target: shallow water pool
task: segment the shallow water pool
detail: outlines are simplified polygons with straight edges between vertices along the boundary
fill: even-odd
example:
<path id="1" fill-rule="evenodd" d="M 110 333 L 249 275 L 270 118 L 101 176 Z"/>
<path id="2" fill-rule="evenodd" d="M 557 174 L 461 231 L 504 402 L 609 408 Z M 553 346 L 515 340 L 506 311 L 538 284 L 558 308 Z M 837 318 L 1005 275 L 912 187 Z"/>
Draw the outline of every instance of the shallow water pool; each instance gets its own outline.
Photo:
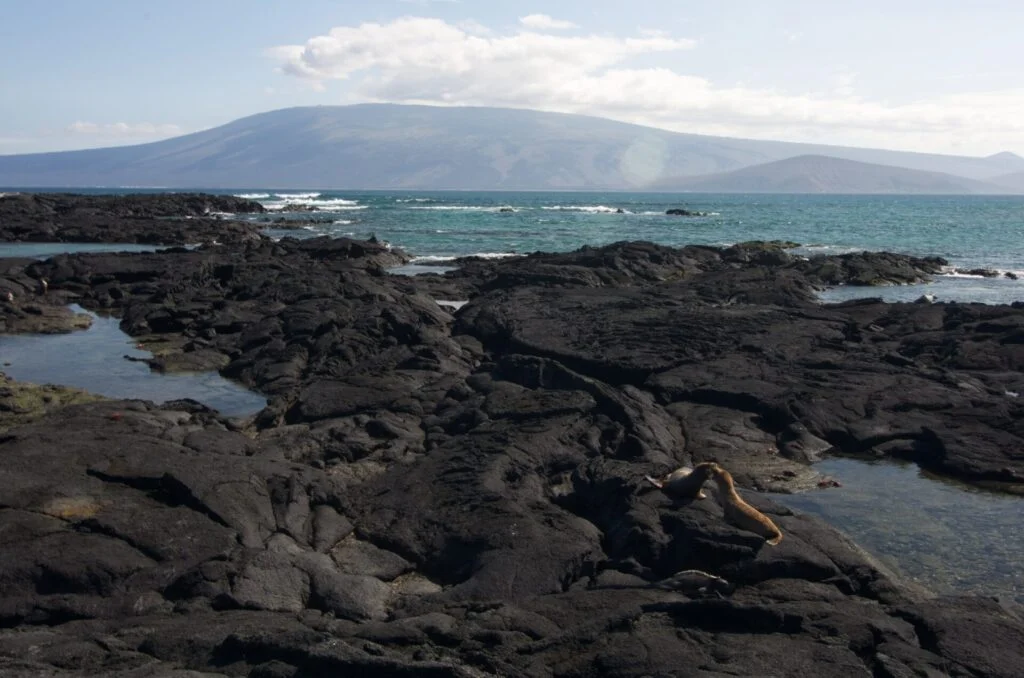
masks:
<path id="1" fill-rule="evenodd" d="M 387 273 L 395 275 L 401 275 L 412 276 L 431 273 L 441 275 L 446 272 L 455 270 L 459 267 L 453 266 L 444 266 L 410 263 L 403 265 L 387 269 Z"/>
<path id="2" fill-rule="evenodd" d="M 229 416 L 248 416 L 261 410 L 267 403 L 264 397 L 213 372 L 165 374 L 152 371 L 146 363 L 125 360 L 125 356 L 148 359 L 153 354 L 136 348 L 136 341 L 120 330 L 118 319 L 90 314 L 94 320 L 90 329 L 67 334 L 0 336 L 0 369 L 13 379 L 35 383 L 47 383 L 78 387 L 106 397 L 150 400 L 158 403 L 185 398 L 196 400 Z M 87 312 L 74 304 L 71 309 L 78 313 Z"/>
<path id="3" fill-rule="evenodd" d="M 939 594 L 963 593 L 1005 596 L 1024 603 L 1024 539 L 1020 530 L 1024 520 L 1024 497 L 989 491 L 953 480 L 926 476 L 916 465 L 897 461 L 865 461 L 838 457 L 817 463 L 815 469 L 842 482 L 842 487 L 789 495 L 772 495 L 775 500 L 791 508 L 818 516 L 842 531 L 890 567 Z"/>
<path id="4" fill-rule="evenodd" d="M 933 294 L 938 302 L 953 302 L 966 303 L 977 302 L 989 304 L 1008 304 L 1018 301 L 1024 301 L 1024 280 L 1011 280 L 1003 277 L 997 278 L 986 278 L 978 276 L 946 275 L 939 275 L 934 277 L 932 282 L 910 285 L 884 286 L 875 287 L 867 286 L 836 286 L 819 293 L 819 299 L 824 303 L 838 303 L 855 299 L 878 297 L 887 302 L 912 302 L 926 294 Z"/>
<path id="5" fill-rule="evenodd" d="M 168 246 L 158 246 L 127 243 L 66 243 L 62 242 L 44 243 L 36 243 L 32 242 L 22 243 L 0 242 L 0 258 L 13 257 L 19 257 L 45 259 L 61 254 L 115 252 L 152 252 Z"/>

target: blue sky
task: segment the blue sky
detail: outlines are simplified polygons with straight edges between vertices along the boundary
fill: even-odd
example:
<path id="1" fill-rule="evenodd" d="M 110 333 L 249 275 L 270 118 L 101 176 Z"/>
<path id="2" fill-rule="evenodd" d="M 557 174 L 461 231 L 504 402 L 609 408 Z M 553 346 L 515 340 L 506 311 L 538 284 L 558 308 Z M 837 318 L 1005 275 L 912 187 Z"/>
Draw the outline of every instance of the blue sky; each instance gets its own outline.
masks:
<path id="1" fill-rule="evenodd" d="M 496 105 L 584 113 L 695 133 L 981 155 L 1007 150 L 1024 154 L 1024 2 L 874 1 L 841 4 L 800 0 L 695 2 L 676 0 L 525 2 L 410 0 L 344 1 L 134 0 L 4 0 L 0 40 L 0 154 L 139 143 L 216 126 L 246 115 L 289 106 L 384 101 L 446 105 Z"/>

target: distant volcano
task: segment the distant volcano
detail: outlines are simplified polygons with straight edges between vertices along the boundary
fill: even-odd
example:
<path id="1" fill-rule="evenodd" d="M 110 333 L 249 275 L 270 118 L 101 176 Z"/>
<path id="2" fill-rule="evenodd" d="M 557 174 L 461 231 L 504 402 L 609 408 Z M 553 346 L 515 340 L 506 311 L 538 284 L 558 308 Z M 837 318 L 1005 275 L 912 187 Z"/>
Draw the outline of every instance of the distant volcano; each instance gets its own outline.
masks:
<path id="1" fill-rule="evenodd" d="M 1024 170 L 1024 159 L 1009 152 L 980 158 L 736 139 L 678 133 L 593 117 L 510 109 L 471 107 L 439 107 L 369 104 L 349 106 L 291 108 L 253 115 L 213 129 L 153 143 L 125 147 L 0 157 L 0 187 L 61 187 L 280 188 L 526 190 L 642 190 L 668 186 L 680 178 L 721 173 L 810 154 L 951 174 L 979 181 Z M 915 180 L 893 181 L 893 191 L 918 192 Z M 832 178 L 821 185 L 837 192 L 860 191 Z M 974 191 L 969 182 L 951 190 Z"/>

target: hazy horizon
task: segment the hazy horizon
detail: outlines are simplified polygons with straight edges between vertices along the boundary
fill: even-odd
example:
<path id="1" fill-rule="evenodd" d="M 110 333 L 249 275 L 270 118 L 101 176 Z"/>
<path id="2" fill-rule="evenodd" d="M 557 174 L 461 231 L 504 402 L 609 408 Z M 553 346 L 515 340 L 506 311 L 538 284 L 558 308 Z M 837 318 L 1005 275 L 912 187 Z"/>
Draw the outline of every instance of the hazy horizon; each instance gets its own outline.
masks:
<path id="1" fill-rule="evenodd" d="M 475 0 L 394 0 L 374 3 L 313 0 L 301 6 L 273 0 L 255 6 L 236 0 L 207 4 L 192 0 L 140 4 L 119 0 L 90 3 L 56 0 L 44 6 L 17 3 L 5 10 L 5 22 L 19 29 L 0 42 L 0 57 L 9 67 L 0 81 L 0 155 L 133 145 L 208 129 L 260 112 L 300 106 L 378 102 L 456 106 L 488 106 L 583 114 L 693 134 L 983 157 L 1006 151 L 1024 155 L 1024 88 L 1013 65 L 1024 59 L 1016 28 L 1024 19 L 1024 6 L 992 1 L 969 7 L 949 0 L 890 3 L 868 0 L 854 6 L 832 7 L 804 0 L 785 0 L 770 6 L 748 0 L 693 7 L 661 0 L 628 4 L 569 0 L 550 10 L 520 1 L 497 6 Z"/>

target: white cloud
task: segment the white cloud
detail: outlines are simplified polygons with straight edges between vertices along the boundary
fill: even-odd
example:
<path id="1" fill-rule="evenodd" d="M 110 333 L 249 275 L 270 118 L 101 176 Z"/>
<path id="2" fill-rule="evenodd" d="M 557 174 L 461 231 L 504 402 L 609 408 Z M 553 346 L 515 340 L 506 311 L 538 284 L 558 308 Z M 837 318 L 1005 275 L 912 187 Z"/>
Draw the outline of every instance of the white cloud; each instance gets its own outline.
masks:
<path id="1" fill-rule="evenodd" d="M 176 124 L 156 124 L 147 122 L 132 124 L 121 122 L 102 124 L 77 120 L 66 128 L 66 132 L 76 135 L 99 136 L 111 138 L 139 138 L 168 137 L 182 134 L 182 129 Z"/>
<path id="2" fill-rule="evenodd" d="M 437 19 L 405 17 L 386 24 L 372 23 L 338 27 L 303 44 L 275 47 L 270 53 L 281 63 L 281 71 L 318 85 L 333 80 L 349 80 L 348 94 L 358 100 L 449 105 L 504 106 L 590 114 L 686 132 L 924 150 L 971 148 L 998 150 L 1024 146 L 1024 90 L 965 93 L 898 104 L 869 100 L 855 94 L 855 73 L 839 73 L 831 90 L 820 92 L 790 92 L 764 87 L 715 83 L 700 75 L 666 67 L 637 67 L 629 62 L 640 56 L 648 64 L 658 57 L 676 64 L 697 43 L 663 34 L 642 33 L 637 37 L 598 35 L 556 35 L 523 29 L 513 33 L 484 33 Z"/>
<path id="3" fill-rule="evenodd" d="M 473 35 L 486 36 L 493 35 L 494 31 L 488 27 L 473 19 L 468 19 L 457 22 L 456 26 L 465 32 Z"/>
<path id="4" fill-rule="evenodd" d="M 407 85 L 423 90 L 441 87 L 480 92 L 490 79 L 495 89 L 547 89 L 561 77 L 576 79 L 612 66 L 636 55 L 689 49 L 694 43 L 689 40 L 658 37 L 625 39 L 605 36 L 563 37 L 527 31 L 507 36 L 481 36 L 438 19 L 405 17 L 387 24 L 365 23 L 357 27 L 336 27 L 328 35 L 311 38 L 305 45 L 290 45 L 273 48 L 270 54 L 281 60 L 284 73 L 315 80 L 344 79 L 359 73 L 368 91 Z"/>
<path id="5" fill-rule="evenodd" d="M 520 18 L 520 23 L 525 27 L 538 30 L 561 30 L 578 28 L 577 24 L 569 21 L 555 19 L 548 15 L 544 14 L 532 14 Z"/>

